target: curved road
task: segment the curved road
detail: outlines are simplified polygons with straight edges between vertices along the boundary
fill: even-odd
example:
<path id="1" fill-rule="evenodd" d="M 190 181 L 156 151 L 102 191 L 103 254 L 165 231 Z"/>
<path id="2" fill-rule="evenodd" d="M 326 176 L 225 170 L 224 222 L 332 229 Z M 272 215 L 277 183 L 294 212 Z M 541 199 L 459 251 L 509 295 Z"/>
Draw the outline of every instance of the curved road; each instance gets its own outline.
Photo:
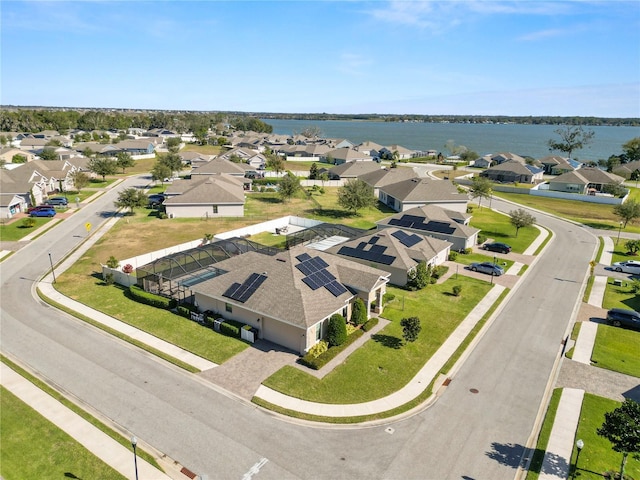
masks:
<path id="1" fill-rule="evenodd" d="M 107 193 L 1 263 L 2 298 L 0 347 L 3 353 L 10 354 L 65 391 L 77 397 L 130 432 L 193 471 L 213 479 L 359 478 L 448 479 L 513 479 L 525 450 L 561 341 L 577 307 L 590 260 L 598 243 L 587 230 L 535 212 L 539 223 L 552 229 L 556 235 L 546 252 L 532 268 L 439 400 L 430 408 L 408 418 L 389 421 L 388 425 L 337 427 L 311 426 L 283 419 L 230 396 L 195 375 L 189 374 L 38 301 L 30 293 L 34 284 L 49 267 L 49 251 L 54 260 L 65 257 L 86 235 L 85 222 L 97 225 L 112 211 L 117 189 L 147 183 L 141 178 L 133 178 Z M 514 208 L 494 200 L 494 206 L 508 211 Z"/>

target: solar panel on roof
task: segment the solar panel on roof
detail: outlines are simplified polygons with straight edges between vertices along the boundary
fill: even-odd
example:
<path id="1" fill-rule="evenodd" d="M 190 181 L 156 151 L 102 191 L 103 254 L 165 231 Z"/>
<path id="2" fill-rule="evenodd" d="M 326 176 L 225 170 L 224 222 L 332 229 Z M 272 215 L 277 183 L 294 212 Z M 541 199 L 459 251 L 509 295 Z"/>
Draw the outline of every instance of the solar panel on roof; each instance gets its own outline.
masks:
<path id="1" fill-rule="evenodd" d="M 400 240 L 402 244 L 409 248 L 415 245 L 421 241 L 422 240 L 418 235 L 412 234 L 414 235 L 407 236 L 404 238 Z"/>
<path id="2" fill-rule="evenodd" d="M 368 242 L 370 244 L 375 244 L 379 239 L 379 237 L 375 236 L 373 237 L 371 237 Z"/>
<path id="3" fill-rule="evenodd" d="M 319 257 L 315 257 L 316 264 L 319 265 L 320 268 L 326 268 L 330 265 L 328 263 L 321 258 Z"/>
<path id="4" fill-rule="evenodd" d="M 389 222 L 390 225 L 405 227 L 409 228 L 412 226 L 412 222 L 407 220 L 401 219 L 391 219 Z"/>
<path id="5" fill-rule="evenodd" d="M 309 276 L 302 278 L 302 281 L 310 287 L 314 291 L 321 287 L 318 285 L 313 277 Z"/>
<path id="6" fill-rule="evenodd" d="M 423 223 L 425 219 L 424 217 L 412 215 L 403 215 L 402 219 L 413 223 Z"/>
<path id="7" fill-rule="evenodd" d="M 343 285 L 336 281 L 333 281 L 324 286 L 326 287 L 325 288 L 336 297 L 340 296 L 342 294 L 347 292 L 347 290 Z"/>
<path id="8" fill-rule="evenodd" d="M 296 265 L 296 267 L 306 276 L 310 275 L 311 274 L 315 271 L 313 268 L 311 268 L 307 261 L 302 263 Z"/>
<path id="9" fill-rule="evenodd" d="M 230 298 L 233 298 L 233 295 L 238 289 L 241 285 L 241 284 L 237 283 L 233 283 L 222 295 Z"/>
<path id="10" fill-rule="evenodd" d="M 398 230 L 390 234 L 399 240 L 401 241 L 408 236 L 404 231 Z"/>
<path id="11" fill-rule="evenodd" d="M 367 245 L 367 243 L 365 242 L 360 242 L 356 248 L 359 249 L 364 249 Z"/>
<path id="12" fill-rule="evenodd" d="M 426 230 L 446 234 L 451 234 L 455 232 L 455 228 L 454 228 L 447 222 L 430 221 L 426 224 L 421 224 L 425 227 L 419 229 Z"/>
<path id="13" fill-rule="evenodd" d="M 257 290 L 267 277 L 261 274 L 253 273 L 241 284 L 233 283 L 222 295 L 242 303 L 246 302 Z"/>
<path id="14" fill-rule="evenodd" d="M 371 252 L 380 253 L 384 252 L 387 248 L 386 246 L 380 245 L 373 245 L 370 249 Z"/>
<path id="15" fill-rule="evenodd" d="M 296 255 L 296 259 L 302 262 L 309 260 L 311 258 L 309 254 L 305 253 L 304 253 L 297 256 Z"/>

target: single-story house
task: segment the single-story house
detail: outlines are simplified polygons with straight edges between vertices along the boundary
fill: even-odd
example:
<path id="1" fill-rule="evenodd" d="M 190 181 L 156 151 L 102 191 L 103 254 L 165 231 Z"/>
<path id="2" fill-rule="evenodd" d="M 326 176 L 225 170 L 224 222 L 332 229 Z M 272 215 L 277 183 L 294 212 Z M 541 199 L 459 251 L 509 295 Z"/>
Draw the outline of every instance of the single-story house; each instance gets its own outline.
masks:
<path id="1" fill-rule="evenodd" d="M 302 355 L 326 336 L 329 318 L 335 314 L 340 314 L 349 320 L 352 304 L 357 297 L 363 300 L 369 313 L 373 301 L 379 310 L 389 277 L 389 273 L 321 252 L 297 247 L 272 256 L 252 251 L 217 263 L 215 267 L 225 273 L 192 286 L 196 304 L 201 311 L 210 311 L 221 314 L 226 318 L 244 323 L 258 330 L 258 337 L 288 348 Z"/>
<path id="2" fill-rule="evenodd" d="M 379 268 L 390 273 L 390 283 L 400 286 L 406 285 L 412 273 L 420 262 L 433 266 L 439 265 L 447 260 L 452 244 L 447 241 L 391 227 L 376 231 L 372 234 L 357 238 L 329 248 L 327 252 L 343 257 L 368 266 Z"/>
<path id="3" fill-rule="evenodd" d="M 495 162 L 492 160 L 490 155 L 485 155 L 483 156 L 478 158 L 474 160 L 471 166 L 479 168 L 487 168 L 493 165 Z"/>
<path id="4" fill-rule="evenodd" d="M 613 173 L 627 179 L 640 179 L 640 160 L 638 160 L 619 165 L 613 171 Z"/>
<path id="5" fill-rule="evenodd" d="M 490 180 L 498 182 L 519 183 L 534 183 L 537 181 L 542 181 L 544 172 L 542 168 L 520 163 L 514 160 L 510 160 L 490 167 L 480 173 L 481 177 L 489 178 Z"/>
<path id="6" fill-rule="evenodd" d="M 371 172 L 360 175 L 358 178 L 362 180 L 374 189 L 374 196 L 379 197 L 379 192 L 382 187 L 405 180 L 418 177 L 413 168 L 407 167 L 399 167 L 397 168 L 379 168 Z"/>
<path id="7" fill-rule="evenodd" d="M 35 160 L 35 156 L 32 152 L 22 150 L 12 147 L 6 147 L 0 149 L 0 160 L 3 160 L 7 163 L 13 163 L 13 160 L 16 155 L 23 157 L 27 163 Z"/>
<path id="8" fill-rule="evenodd" d="M 435 205 L 452 210 L 462 212 L 466 211 L 469 199 L 467 193 L 459 193 L 457 187 L 449 181 L 417 177 L 379 187 L 379 201 L 397 211 L 402 212 L 417 207 L 427 205 Z"/>
<path id="9" fill-rule="evenodd" d="M 333 180 L 344 179 L 351 179 L 356 178 L 364 174 L 376 171 L 381 169 L 380 165 L 375 162 L 362 162 L 350 161 L 333 167 L 328 170 L 329 179 Z"/>
<path id="10" fill-rule="evenodd" d="M 570 163 L 568 158 L 563 157 L 556 155 L 551 155 L 543 158 L 538 161 L 544 167 L 544 173 L 554 175 L 558 175 L 572 171 L 575 169 Z"/>
<path id="11" fill-rule="evenodd" d="M 379 156 L 384 156 L 392 160 L 394 153 L 398 152 L 397 153 L 397 160 L 407 160 L 414 157 L 415 151 L 406 148 L 400 145 L 394 144 L 395 145 L 384 146 L 379 152 Z"/>
<path id="12" fill-rule="evenodd" d="M 116 148 L 117 152 L 122 152 L 129 153 L 133 155 L 146 154 L 150 154 L 154 153 L 155 149 L 155 145 L 152 141 L 141 139 L 136 140 L 125 140 L 112 145 Z"/>
<path id="13" fill-rule="evenodd" d="M 248 165 L 240 163 L 236 163 L 217 157 L 204 164 L 196 166 L 192 169 L 191 176 L 218 174 L 223 173 L 231 176 L 244 177 L 247 171 L 252 169 Z"/>
<path id="14" fill-rule="evenodd" d="M 366 154 L 374 158 L 380 158 L 380 153 L 385 147 L 374 142 L 370 141 L 365 141 L 353 148 L 361 153 Z"/>
<path id="15" fill-rule="evenodd" d="M 246 148 L 235 148 L 218 156 L 217 158 L 230 161 L 234 157 L 241 159 L 242 163 L 248 165 L 252 168 L 257 170 L 260 169 L 264 169 L 266 164 L 266 157 L 261 153 L 259 151 Z"/>
<path id="16" fill-rule="evenodd" d="M 602 191 L 605 185 L 614 185 L 621 184 L 625 181 L 623 177 L 592 167 L 584 167 L 584 168 L 563 174 L 549 180 L 549 190 L 562 192 L 584 194 Z"/>
<path id="17" fill-rule="evenodd" d="M 451 248 L 458 251 L 473 247 L 477 242 L 477 237 L 480 230 L 468 225 L 471 216 L 466 213 L 447 209 L 432 205 L 427 205 L 402 212 L 377 222 L 378 229 L 398 228 L 421 235 L 437 238 L 452 243 Z"/>
<path id="18" fill-rule="evenodd" d="M 491 154 L 490 157 L 493 163 L 497 163 L 498 164 L 503 163 L 509 161 L 515 161 L 522 164 L 526 164 L 526 160 L 522 156 L 509 152 L 501 152 L 499 153 Z"/>
<path id="19" fill-rule="evenodd" d="M 167 197 L 163 204 L 169 217 L 209 218 L 216 217 L 243 217 L 245 200 L 243 179 L 224 174 L 213 174 L 208 176 L 193 176 L 189 179 L 182 179 L 174 181 L 165 191 Z"/>
<path id="20" fill-rule="evenodd" d="M 343 147 L 328 151 L 321 157 L 321 161 L 332 163 L 328 161 L 332 158 L 334 164 L 337 165 L 351 161 L 371 161 L 374 159 L 370 156 L 348 147 Z"/>

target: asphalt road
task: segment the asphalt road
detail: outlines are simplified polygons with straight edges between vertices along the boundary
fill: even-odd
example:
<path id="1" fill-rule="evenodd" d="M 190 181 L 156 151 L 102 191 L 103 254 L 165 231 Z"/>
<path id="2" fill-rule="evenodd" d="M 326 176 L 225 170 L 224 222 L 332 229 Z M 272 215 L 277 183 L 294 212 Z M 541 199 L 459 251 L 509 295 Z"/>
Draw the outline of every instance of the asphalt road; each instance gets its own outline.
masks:
<path id="1" fill-rule="evenodd" d="M 196 376 L 185 372 L 37 301 L 30 293 L 34 283 L 49 266 L 49 251 L 55 260 L 63 257 L 86 236 L 85 223 L 97 225 L 113 212 L 114 190 L 93 202 L 0 264 L 2 290 L 0 347 L 3 352 L 14 356 L 53 383 L 194 472 L 215 479 L 358 478 L 415 479 L 513 479 L 532 428 L 563 336 L 578 302 L 596 241 L 586 230 L 537 213 L 538 222 L 553 229 L 557 235 L 500 314 L 483 339 L 435 405 L 411 417 L 375 426 L 329 427 L 305 425 L 283 419 L 225 394 Z M 130 179 L 120 187 L 145 184 L 141 179 Z"/>

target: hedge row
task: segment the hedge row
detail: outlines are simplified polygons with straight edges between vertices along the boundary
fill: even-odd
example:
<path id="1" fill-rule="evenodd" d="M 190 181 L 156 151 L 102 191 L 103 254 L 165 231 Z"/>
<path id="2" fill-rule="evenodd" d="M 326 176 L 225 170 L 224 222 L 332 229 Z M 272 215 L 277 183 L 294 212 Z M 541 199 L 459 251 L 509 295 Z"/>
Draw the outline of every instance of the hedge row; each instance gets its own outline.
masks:
<path id="1" fill-rule="evenodd" d="M 330 348 L 324 353 L 317 357 L 307 354 L 303 358 L 299 359 L 299 363 L 315 370 L 319 370 L 321 368 L 334 358 L 346 348 L 364 334 L 364 330 L 360 329 L 348 336 L 346 341 L 342 345 Z"/>
<path id="2" fill-rule="evenodd" d="M 378 324 L 379 321 L 377 317 L 372 317 L 361 327 L 364 332 L 368 332 L 369 331 Z"/>
<path id="3" fill-rule="evenodd" d="M 241 332 L 240 334 L 241 328 L 246 324 L 232 320 L 226 320 L 220 324 L 220 333 L 229 336 L 236 338 L 241 338 Z"/>
<path id="4" fill-rule="evenodd" d="M 155 307 L 169 310 L 175 308 L 177 304 L 176 300 L 147 292 L 136 285 L 131 285 L 128 291 L 131 298 L 139 302 Z"/>

